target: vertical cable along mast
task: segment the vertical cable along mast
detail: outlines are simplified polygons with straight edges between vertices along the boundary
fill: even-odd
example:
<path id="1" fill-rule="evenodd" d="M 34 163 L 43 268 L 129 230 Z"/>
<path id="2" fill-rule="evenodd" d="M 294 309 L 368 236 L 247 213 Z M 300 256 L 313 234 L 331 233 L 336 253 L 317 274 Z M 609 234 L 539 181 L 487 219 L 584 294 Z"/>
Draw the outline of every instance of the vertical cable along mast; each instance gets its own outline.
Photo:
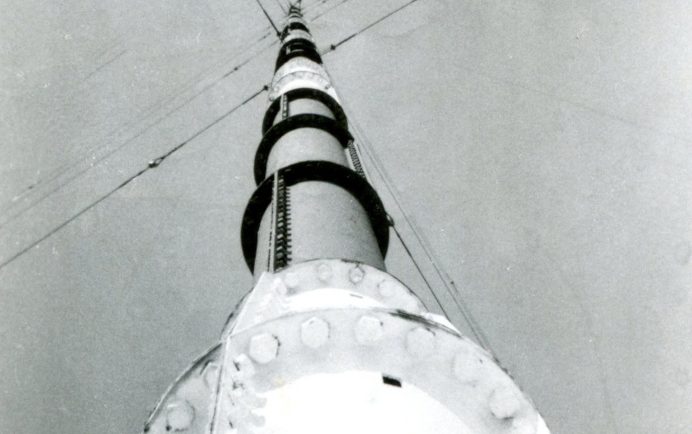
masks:
<path id="1" fill-rule="evenodd" d="M 262 127 L 263 136 L 255 154 L 254 175 L 257 186 L 245 209 L 241 229 L 241 245 L 246 262 L 254 277 L 254 286 L 241 302 L 223 331 L 220 342 L 197 360 L 166 392 L 146 424 L 143 432 L 159 433 L 178 432 L 217 434 L 266 433 L 296 434 L 409 432 L 442 434 L 487 433 L 549 433 L 544 422 L 528 399 L 487 352 L 460 334 L 445 317 L 429 313 L 415 293 L 385 270 L 384 260 L 389 242 L 389 222 L 382 202 L 366 177 L 343 110 L 299 7 L 291 4 L 280 35 L 281 43 Z"/>

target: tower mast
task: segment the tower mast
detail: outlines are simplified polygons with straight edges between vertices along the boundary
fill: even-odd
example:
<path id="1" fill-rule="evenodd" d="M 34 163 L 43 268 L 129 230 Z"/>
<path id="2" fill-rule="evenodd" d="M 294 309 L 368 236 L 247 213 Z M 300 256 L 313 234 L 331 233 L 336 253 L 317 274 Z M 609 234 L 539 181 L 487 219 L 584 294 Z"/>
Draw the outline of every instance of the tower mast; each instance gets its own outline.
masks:
<path id="1" fill-rule="evenodd" d="M 288 11 L 262 128 L 263 136 L 255 154 L 254 174 L 257 187 L 246 208 L 241 229 L 242 251 L 256 282 L 226 326 L 220 342 L 200 358 L 169 388 L 146 423 L 144 433 L 186 432 L 215 434 L 250 433 L 310 434 L 315 433 L 549 433 L 544 422 L 531 403 L 489 354 L 459 333 L 445 317 L 429 313 L 417 295 L 385 270 L 384 259 L 388 247 L 389 221 L 382 202 L 364 174 L 348 122 L 299 7 L 292 5 Z"/>

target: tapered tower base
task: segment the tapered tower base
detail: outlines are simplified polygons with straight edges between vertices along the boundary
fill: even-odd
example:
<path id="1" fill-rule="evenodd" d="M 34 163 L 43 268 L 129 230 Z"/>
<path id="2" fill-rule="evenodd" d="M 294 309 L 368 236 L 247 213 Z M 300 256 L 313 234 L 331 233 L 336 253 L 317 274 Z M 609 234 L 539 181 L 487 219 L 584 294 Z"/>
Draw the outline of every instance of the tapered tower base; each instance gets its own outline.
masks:
<path id="1" fill-rule="evenodd" d="M 389 274 L 370 266 L 341 260 L 316 260 L 295 265 L 276 273 L 264 273 L 224 333 L 220 344 L 196 362 L 170 389 L 152 414 L 145 431 L 152 433 L 183 432 L 223 434 L 238 433 L 378 433 L 389 432 L 442 434 L 447 433 L 547 433 L 544 422 L 531 403 L 487 352 L 463 336 L 443 317 L 428 313 L 415 294 Z"/>

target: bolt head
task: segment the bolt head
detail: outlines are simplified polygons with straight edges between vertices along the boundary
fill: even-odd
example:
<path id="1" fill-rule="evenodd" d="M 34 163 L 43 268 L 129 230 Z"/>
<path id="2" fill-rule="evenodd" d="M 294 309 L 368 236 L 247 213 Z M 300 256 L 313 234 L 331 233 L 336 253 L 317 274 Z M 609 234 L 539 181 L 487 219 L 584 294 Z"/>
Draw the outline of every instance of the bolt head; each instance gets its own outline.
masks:
<path id="1" fill-rule="evenodd" d="M 320 347 L 326 343 L 329 337 L 329 324 L 320 318 L 314 317 L 307 320 L 301 324 L 301 339 L 304 344 L 309 347 L 315 349 Z"/>
<path id="2" fill-rule="evenodd" d="M 208 388 L 213 389 L 216 385 L 218 380 L 219 372 L 219 368 L 218 364 L 214 363 L 209 363 L 204 369 L 202 375 L 204 382 Z"/>
<path id="3" fill-rule="evenodd" d="M 417 327 L 409 332 L 406 338 L 406 345 L 410 354 L 420 357 L 426 356 L 432 353 L 434 349 L 434 334 L 430 331 L 421 327 Z"/>
<path id="4" fill-rule="evenodd" d="M 492 413 L 497 419 L 505 419 L 513 417 L 516 414 L 520 407 L 520 402 L 515 392 L 509 386 L 501 386 L 493 391 L 489 399 L 489 406 Z"/>
<path id="5" fill-rule="evenodd" d="M 368 344 L 373 343 L 381 338 L 383 334 L 383 324 L 381 320 L 375 317 L 366 315 L 361 317 L 357 322 L 355 332 L 357 341 L 362 344 Z"/>
<path id="6" fill-rule="evenodd" d="M 278 355 L 279 343 L 278 339 L 274 336 L 268 333 L 262 333 L 254 336 L 250 339 L 248 353 L 252 359 L 261 364 L 265 364 L 275 359 Z"/>
<path id="7" fill-rule="evenodd" d="M 193 407 L 185 400 L 179 400 L 168 405 L 166 415 L 166 421 L 167 427 L 170 427 L 169 431 L 180 432 L 189 429 L 192 424 L 195 415 Z"/>
<path id="8" fill-rule="evenodd" d="M 317 274 L 320 281 L 325 282 L 329 281 L 331 278 L 333 274 L 332 270 L 329 264 L 328 264 L 322 263 L 324 264 L 320 264 L 317 268 Z"/>
<path id="9" fill-rule="evenodd" d="M 284 282 L 285 281 L 286 286 L 291 289 L 295 289 L 299 284 L 300 283 L 300 279 L 298 274 L 294 272 L 288 272 L 285 276 Z"/>
<path id="10" fill-rule="evenodd" d="M 349 271 L 349 278 L 352 283 L 356 284 L 362 281 L 365 275 L 365 272 L 362 267 L 358 266 L 356 266 Z"/>

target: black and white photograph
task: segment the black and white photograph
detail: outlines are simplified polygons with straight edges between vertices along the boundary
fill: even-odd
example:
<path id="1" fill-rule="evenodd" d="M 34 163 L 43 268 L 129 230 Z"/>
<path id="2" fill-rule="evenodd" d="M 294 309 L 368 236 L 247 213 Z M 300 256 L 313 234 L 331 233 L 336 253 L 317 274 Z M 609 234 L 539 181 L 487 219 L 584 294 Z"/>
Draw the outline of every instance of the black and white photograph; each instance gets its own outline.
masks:
<path id="1" fill-rule="evenodd" d="M 0 434 L 692 434 L 692 5 L 689 1 L 451 0 L 0 0 Z"/>

